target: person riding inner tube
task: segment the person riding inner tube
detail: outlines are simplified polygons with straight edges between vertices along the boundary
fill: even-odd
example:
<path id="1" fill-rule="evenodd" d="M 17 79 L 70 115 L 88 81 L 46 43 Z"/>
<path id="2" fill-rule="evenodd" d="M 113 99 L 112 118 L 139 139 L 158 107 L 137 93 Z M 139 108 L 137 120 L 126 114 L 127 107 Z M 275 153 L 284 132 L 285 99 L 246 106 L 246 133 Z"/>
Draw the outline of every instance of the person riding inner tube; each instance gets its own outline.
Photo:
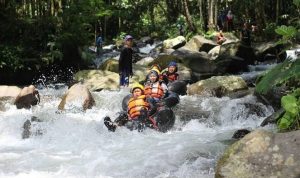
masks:
<path id="1" fill-rule="evenodd" d="M 144 96 L 142 90 L 144 86 L 137 84 L 132 87 L 131 95 L 125 97 L 122 104 L 126 102 L 127 107 L 127 111 L 120 112 L 119 116 L 118 116 L 113 123 L 109 117 L 104 117 L 104 123 L 109 131 L 115 131 L 118 126 L 125 126 L 131 130 L 138 130 L 139 132 L 143 131 L 147 127 L 152 128 L 159 131 L 164 132 L 172 128 L 175 122 L 175 116 L 173 112 L 167 105 L 158 107 L 159 108 L 155 107 L 152 103 L 147 101 Z"/>
<path id="2" fill-rule="evenodd" d="M 163 81 L 167 84 L 173 82 L 179 79 L 179 74 L 177 72 L 178 69 L 177 64 L 175 61 L 171 61 L 168 65 L 168 68 L 164 69 L 163 73 L 162 71 L 162 75 Z"/>
<path id="3" fill-rule="evenodd" d="M 113 122 L 111 121 L 109 117 L 105 117 L 104 122 L 104 123 L 110 131 L 115 131 L 116 127 L 118 126 L 122 126 L 124 125 L 131 130 L 136 130 L 141 131 L 145 128 L 145 123 L 149 115 L 148 112 L 154 112 L 150 110 L 151 105 L 148 101 L 147 103 L 146 97 L 144 94 L 144 88 L 143 86 L 139 84 L 134 84 L 131 90 L 131 94 L 132 94 L 127 104 L 127 112 L 126 114 L 122 113 L 120 113 L 119 117 Z"/>

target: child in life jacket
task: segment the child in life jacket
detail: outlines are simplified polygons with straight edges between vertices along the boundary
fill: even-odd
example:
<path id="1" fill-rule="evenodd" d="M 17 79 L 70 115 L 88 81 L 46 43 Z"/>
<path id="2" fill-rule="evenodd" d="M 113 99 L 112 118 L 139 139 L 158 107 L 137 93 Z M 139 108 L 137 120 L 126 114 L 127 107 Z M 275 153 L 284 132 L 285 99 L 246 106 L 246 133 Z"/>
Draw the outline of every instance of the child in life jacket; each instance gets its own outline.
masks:
<path id="1" fill-rule="evenodd" d="M 148 112 L 150 108 L 151 105 L 147 102 L 146 97 L 144 94 L 144 86 L 143 86 L 139 84 L 134 84 L 132 87 L 131 91 L 132 95 L 128 102 L 127 107 L 127 114 L 121 113 L 117 119 L 113 122 L 111 121 L 109 117 L 105 117 L 104 119 L 104 123 L 107 127 L 109 131 L 115 131 L 116 127 L 125 125 L 128 129 L 132 130 L 136 130 L 136 129 L 140 132 L 144 130 L 145 126 L 145 123 L 148 117 Z"/>
<path id="2" fill-rule="evenodd" d="M 145 84 L 145 93 L 146 97 L 150 99 L 149 101 L 153 103 L 157 103 L 162 99 L 166 97 L 168 90 L 166 84 L 160 81 L 159 82 L 159 78 L 160 72 L 156 69 L 152 69 L 148 75 L 148 77 L 147 75 L 148 80 Z"/>
<path id="3" fill-rule="evenodd" d="M 175 61 L 171 61 L 168 66 L 169 67 L 165 69 L 162 73 L 162 77 L 164 82 L 167 84 L 175 81 L 178 80 L 179 76 L 179 74 L 177 72 L 178 69 L 177 64 Z"/>

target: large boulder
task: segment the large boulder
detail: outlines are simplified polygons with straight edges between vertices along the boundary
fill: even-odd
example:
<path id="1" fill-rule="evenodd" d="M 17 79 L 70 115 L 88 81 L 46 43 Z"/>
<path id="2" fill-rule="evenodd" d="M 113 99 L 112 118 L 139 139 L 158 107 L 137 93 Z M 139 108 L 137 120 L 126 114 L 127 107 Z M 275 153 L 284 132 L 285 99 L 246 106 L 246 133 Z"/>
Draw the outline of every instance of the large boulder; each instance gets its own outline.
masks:
<path id="1" fill-rule="evenodd" d="M 237 73 L 248 71 L 248 67 L 247 62 L 246 60 L 237 56 L 231 56 L 221 55 L 217 57 L 215 61 L 216 65 L 216 68 L 215 73 L 218 73 L 219 75 L 228 74 L 239 74 Z"/>
<path id="2" fill-rule="evenodd" d="M 182 49 L 178 49 L 170 55 L 161 55 L 152 62 L 149 65 L 158 64 L 163 68 L 167 67 L 167 66 L 171 61 L 175 61 L 182 64 L 182 66 L 185 66 L 188 70 L 187 74 L 189 75 L 191 70 L 192 72 L 192 80 L 194 81 L 198 81 L 198 80 L 207 78 L 212 76 L 214 71 L 216 68 L 214 63 L 208 59 L 207 55 L 203 54 L 204 53 L 190 51 Z M 182 70 L 182 68 L 181 67 L 178 71 Z"/>
<path id="3" fill-rule="evenodd" d="M 185 37 L 181 36 L 179 36 L 177 37 L 172 39 L 168 39 L 163 41 L 163 46 L 165 49 L 174 48 L 172 49 L 177 49 L 185 45 L 186 42 Z"/>
<path id="4" fill-rule="evenodd" d="M 142 59 L 135 64 L 147 66 L 152 62 L 155 60 L 151 57 L 146 57 Z"/>
<path id="5" fill-rule="evenodd" d="M 229 147 L 218 161 L 215 178 L 227 178 L 240 177 L 247 178 L 280 177 L 299 178 L 300 174 L 300 154 L 299 150 L 300 140 L 300 130 L 286 133 L 278 133 L 274 134 L 263 130 L 256 130 L 246 135 L 246 136 Z"/>
<path id="6" fill-rule="evenodd" d="M 105 71 L 109 71 L 118 73 L 119 69 L 119 64 L 118 60 L 114 59 L 109 59 L 107 60 L 102 64 L 101 65 L 99 68 L 101 70 Z"/>
<path id="7" fill-rule="evenodd" d="M 281 105 L 280 100 L 282 96 L 287 94 L 287 92 L 300 87 L 300 58 L 296 59 L 298 60 L 292 61 L 286 60 L 282 63 L 277 65 L 277 66 L 270 70 L 263 76 L 257 79 L 257 85 L 256 83 L 255 93 L 261 98 L 269 104 L 271 104 L 276 110 L 280 108 Z"/>
<path id="8" fill-rule="evenodd" d="M 120 74 L 109 71 L 97 70 L 84 70 L 77 72 L 74 76 L 74 77 L 76 81 L 81 81 L 86 85 L 89 90 L 94 91 L 99 91 L 103 89 L 108 89 L 115 90 L 119 88 L 119 75 Z"/>
<path id="9" fill-rule="evenodd" d="M 66 109 L 66 105 L 69 108 L 79 107 L 79 108 L 84 110 L 92 108 L 95 104 L 95 101 L 90 92 L 86 86 L 80 83 L 76 83 L 78 84 L 74 84 L 66 93 L 62 98 L 62 99 L 58 107 L 59 110 L 63 110 Z"/>
<path id="10" fill-rule="evenodd" d="M 14 97 L 14 98 L 18 96 L 21 91 L 21 88 L 17 87 L 18 86 L 13 86 L 1 85 L 0 88 L 0 98 L 5 97 Z"/>
<path id="11" fill-rule="evenodd" d="M 40 102 L 40 98 L 38 90 L 32 85 L 23 88 L 16 98 L 14 102 L 14 103 L 18 109 L 26 108 L 27 109 L 31 108 L 31 106 L 36 105 Z"/>
<path id="12" fill-rule="evenodd" d="M 94 91 L 100 91 L 104 89 L 112 90 L 116 90 L 119 89 L 119 75 L 118 73 L 104 70 L 84 70 L 77 72 L 74 76 L 75 80 L 77 81 L 81 81 L 87 86 L 89 90 Z M 133 71 L 134 75 L 130 79 L 130 84 L 137 82 L 145 81 L 148 70 L 146 66 L 141 65 L 133 64 Z M 183 75 L 186 77 L 188 74 Z"/>
<path id="13" fill-rule="evenodd" d="M 284 49 L 283 45 L 278 44 L 275 42 L 269 42 L 265 43 L 259 43 L 259 44 L 254 46 L 256 56 L 258 61 L 264 61 L 273 60 L 282 61 L 287 58 L 287 53 L 282 51 Z"/>
<path id="14" fill-rule="evenodd" d="M 202 80 L 189 86 L 187 91 L 188 95 L 194 95 L 211 96 L 222 97 L 228 95 L 232 93 L 240 90 L 244 90 L 248 88 L 246 83 L 241 77 L 235 76 L 215 76 L 205 80 Z"/>
<path id="15" fill-rule="evenodd" d="M 193 37 L 192 37 L 187 44 L 183 47 L 182 47 L 183 49 L 198 52 L 203 51 L 208 52 L 217 45 L 214 41 L 207 39 L 203 36 L 198 35 Z"/>
<path id="16" fill-rule="evenodd" d="M 252 47 L 246 46 L 241 43 L 233 42 L 232 43 L 222 44 L 220 50 L 219 55 L 230 56 L 236 56 L 241 58 L 245 60 L 246 64 L 254 64 L 254 63 L 256 60 L 256 56 Z"/>

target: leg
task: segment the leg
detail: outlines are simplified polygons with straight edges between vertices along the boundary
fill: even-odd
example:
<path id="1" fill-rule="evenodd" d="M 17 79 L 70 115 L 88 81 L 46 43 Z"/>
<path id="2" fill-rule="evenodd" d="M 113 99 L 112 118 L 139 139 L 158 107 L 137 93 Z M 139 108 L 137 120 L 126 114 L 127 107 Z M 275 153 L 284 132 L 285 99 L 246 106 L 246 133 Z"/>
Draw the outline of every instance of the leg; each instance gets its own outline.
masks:
<path id="1" fill-rule="evenodd" d="M 104 124 L 108 129 L 110 131 L 114 132 L 115 131 L 117 126 L 114 124 L 108 116 L 107 115 L 104 119 Z"/>

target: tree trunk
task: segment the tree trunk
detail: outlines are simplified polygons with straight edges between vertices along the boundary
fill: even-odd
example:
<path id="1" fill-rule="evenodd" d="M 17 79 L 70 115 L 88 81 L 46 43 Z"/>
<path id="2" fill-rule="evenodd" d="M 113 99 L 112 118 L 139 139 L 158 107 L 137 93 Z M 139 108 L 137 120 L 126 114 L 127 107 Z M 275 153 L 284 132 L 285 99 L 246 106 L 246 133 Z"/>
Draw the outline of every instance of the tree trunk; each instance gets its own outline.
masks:
<path id="1" fill-rule="evenodd" d="M 255 0 L 255 7 L 258 7 L 256 8 L 255 9 L 255 14 L 257 22 L 258 29 L 258 33 L 261 34 L 262 34 L 263 31 L 262 31 L 265 27 L 265 21 L 266 23 L 265 15 L 264 6 L 265 8 L 264 4 L 265 6 L 264 0 Z"/>
<path id="2" fill-rule="evenodd" d="M 204 16 L 205 14 L 203 12 L 203 0 L 198 0 L 198 4 L 199 10 L 200 19 L 201 29 L 205 30 L 204 29 Z"/>
<path id="3" fill-rule="evenodd" d="M 279 20 L 280 10 L 280 5 L 281 1 L 279 0 L 277 0 L 276 3 L 276 25 L 280 25 L 278 24 Z"/>
<path id="4" fill-rule="evenodd" d="M 183 0 L 184 9 L 186 21 L 190 30 L 194 32 L 198 32 L 197 31 L 193 22 L 191 16 L 189 12 L 187 1 L 188 0 Z"/>

